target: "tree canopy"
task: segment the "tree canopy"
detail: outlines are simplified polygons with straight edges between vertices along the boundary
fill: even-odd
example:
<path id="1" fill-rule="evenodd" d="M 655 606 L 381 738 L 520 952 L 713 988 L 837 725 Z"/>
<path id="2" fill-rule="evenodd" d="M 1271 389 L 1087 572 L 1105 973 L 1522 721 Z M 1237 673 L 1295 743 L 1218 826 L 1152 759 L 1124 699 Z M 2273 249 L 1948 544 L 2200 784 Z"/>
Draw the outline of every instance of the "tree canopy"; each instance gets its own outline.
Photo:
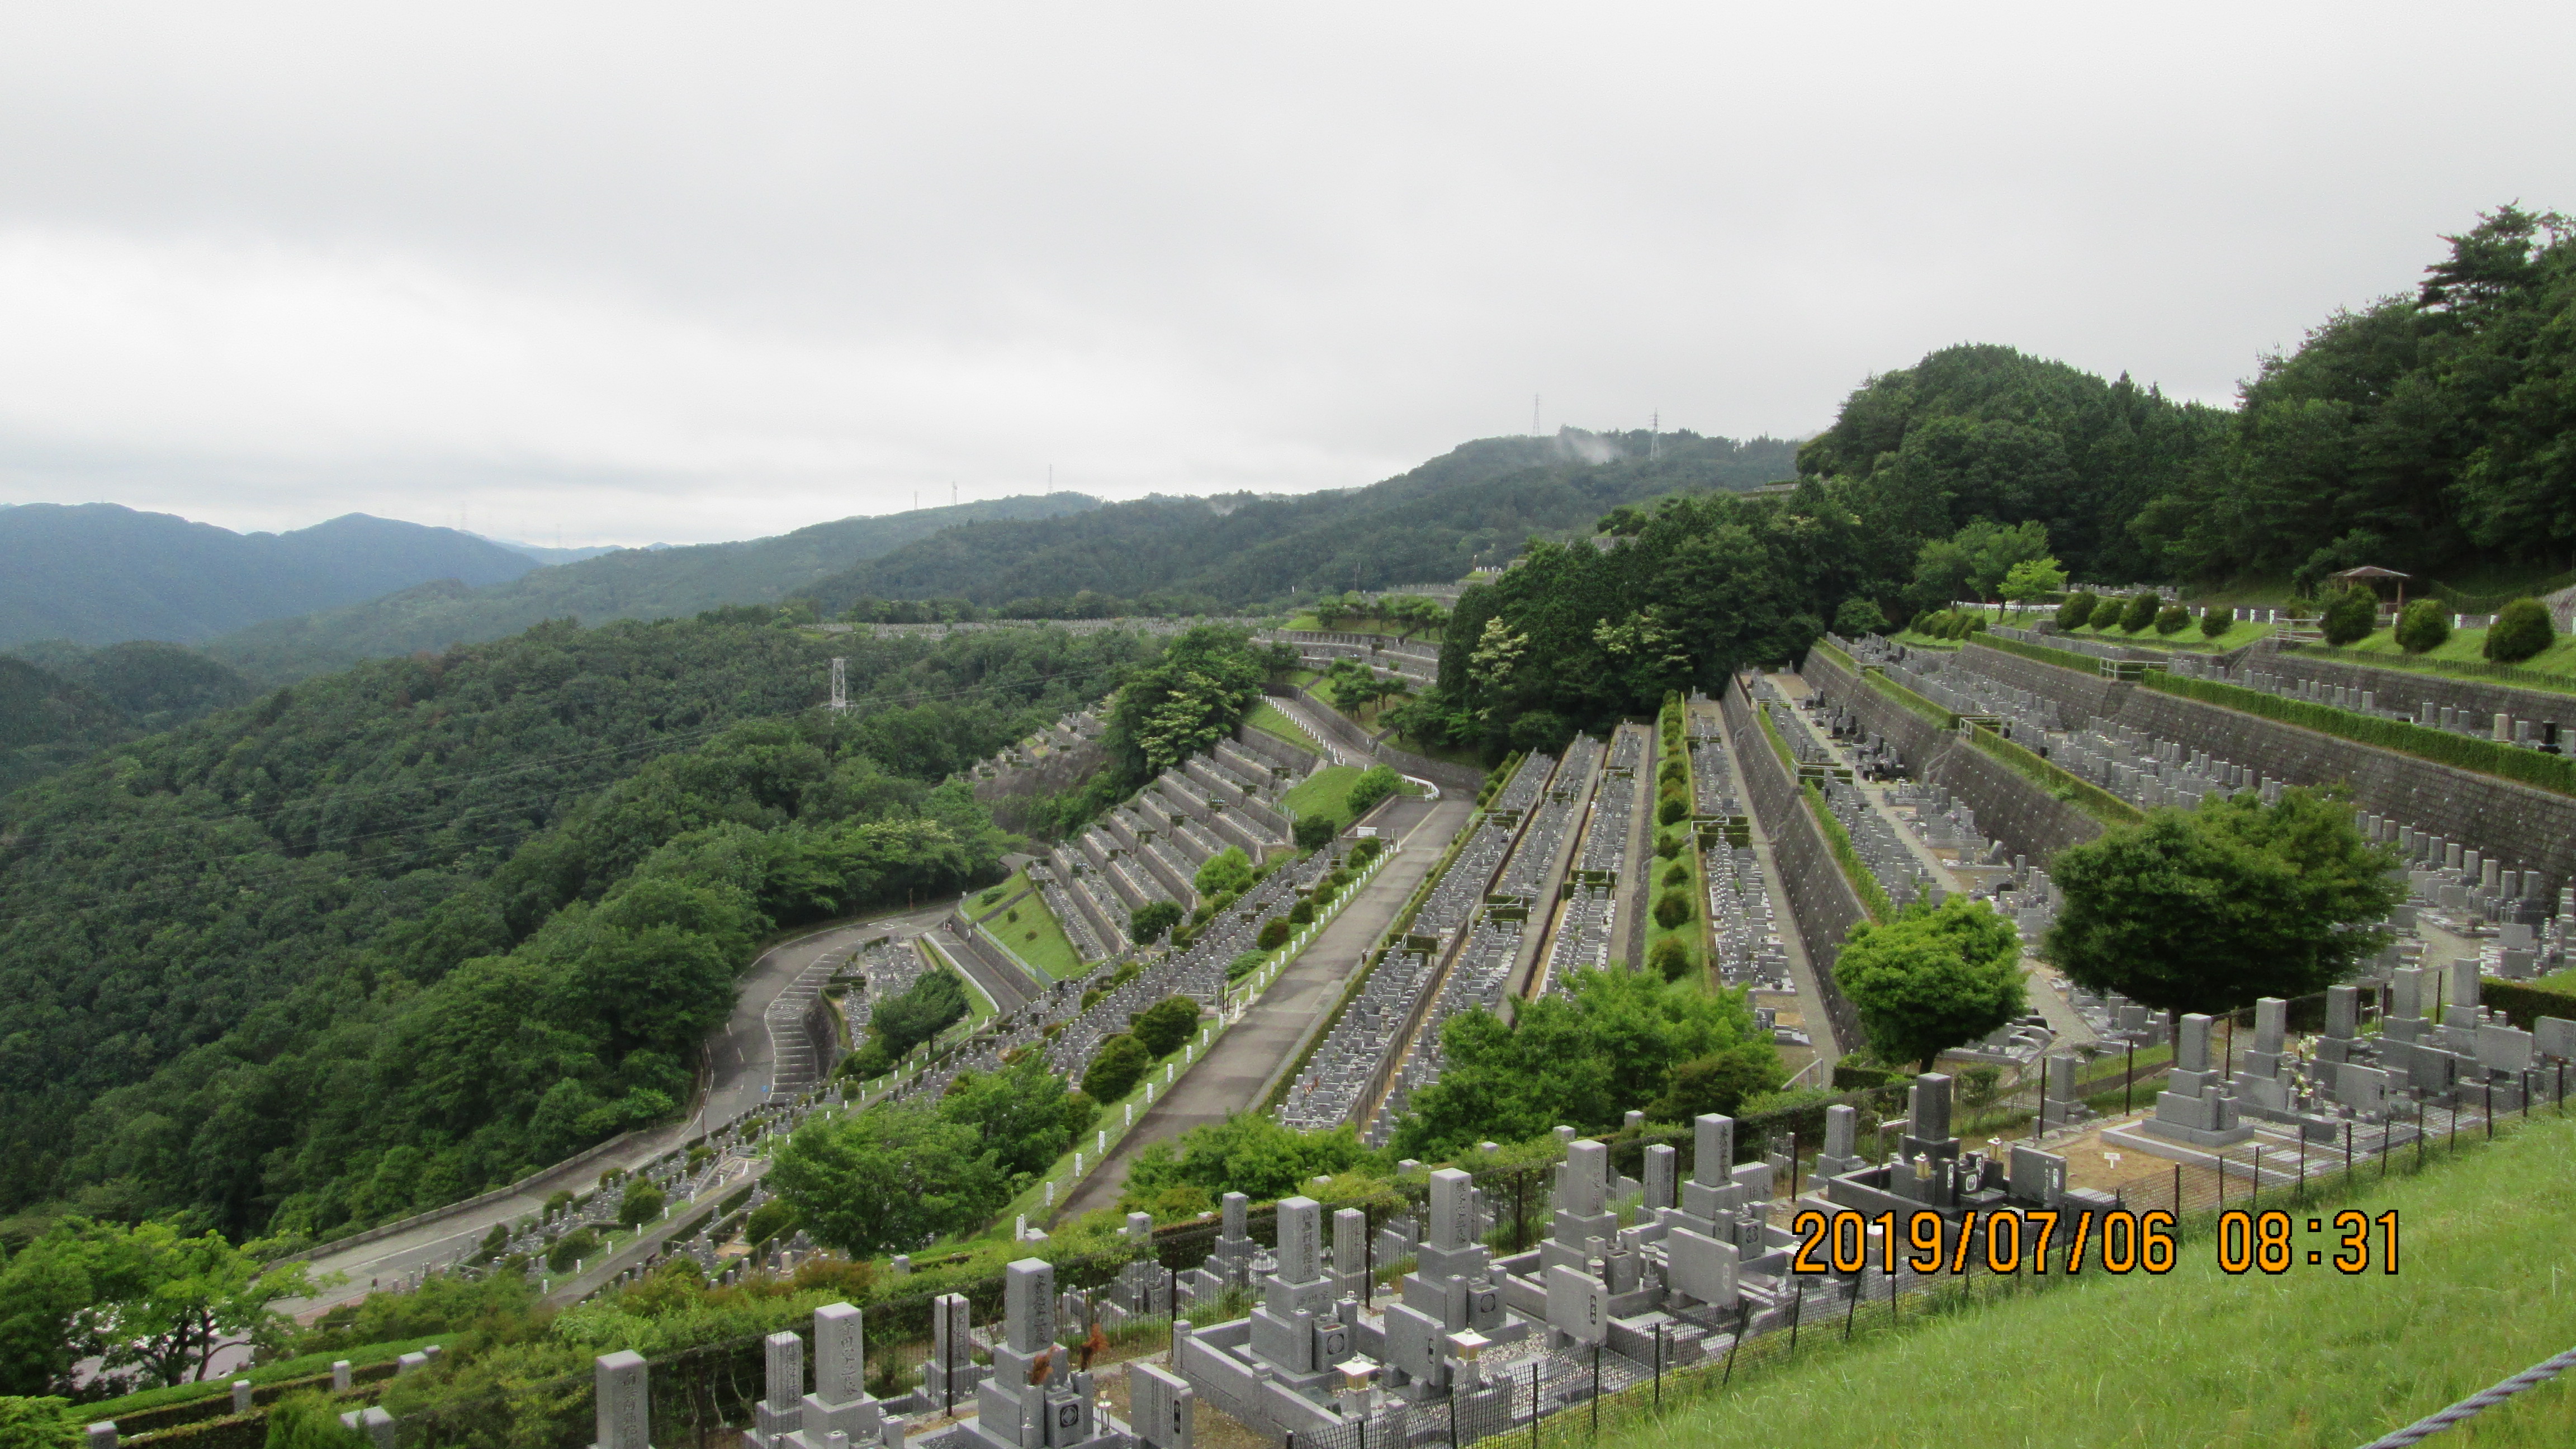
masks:
<path id="1" fill-rule="evenodd" d="M 996 1144 L 986 1142 L 976 1127 L 921 1104 L 882 1105 L 848 1115 L 821 1115 L 799 1128 L 779 1152 L 769 1181 L 815 1240 L 856 1257 L 910 1250 L 942 1235 L 970 1231 L 998 1212 L 1010 1197 L 1010 1181 Z"/>
<path id="2" fill-rule="evenodd" d="M 2317 992 L 2343 979 L 2390 938 L 2377 925 L 2405 894 L 2389 873 L 2399 864 L 2393 847 L 2368 842 L 2355 824 L 2348 801 L 2333 793 L 2294 787 L 2268 806 L 2251 792 L 2205 800 L 2198 810 L 2157 809 L 2140 824 L 2113 828 L 2097 839 L 2060 851 L 2050 865 L 2065 900 L 2045 940 L 2045 954 L 2080 986 L 2120 992 L 2157 1010 L 2215 1013 L 2241 1008 L 2264 996 L 2289 998 Z"/>
<path id="3" fill-rule="evenodd" d="M 1888 1063 L 1922 1062 L 1924 1071 L 1941 1052 L 1985 1036 L 2026 1011 L 2020 940 L 2015 927 L 1983 902 L 1952 895 L 1935 907 L 1919 901 L 1892 922 L 1856 924 L 1832 966 L 1833 978 L 1854 1007 L 1874 1055 Z"/>

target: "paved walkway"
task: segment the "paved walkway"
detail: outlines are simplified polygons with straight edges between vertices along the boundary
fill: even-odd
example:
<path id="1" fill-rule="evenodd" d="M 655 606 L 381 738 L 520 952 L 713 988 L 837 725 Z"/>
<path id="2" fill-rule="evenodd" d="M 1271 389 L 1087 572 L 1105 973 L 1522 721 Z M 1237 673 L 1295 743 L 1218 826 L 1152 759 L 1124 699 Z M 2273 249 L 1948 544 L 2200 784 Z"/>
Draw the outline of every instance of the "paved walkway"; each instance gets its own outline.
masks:
<path id="1" fill-rule="evenodd" d="M 1293 1061 L 1341 997 L 1365 957 L 1474 811 L 1474 800 L 1452 793 L 1438 802 L 1409 798 L 1396 802 L 1381 821 L 1381 836 L 1402 840 L 1404 848 L 1275 980 L 1248 1012 L 1150 1107 L 1119 1147 L 1064 1200 L 1059 1219 L 1115 1205 L 1130 1166 L 1146 1145 L 1260 1106 L 1280 1073 Z"/>
<path id="2" fill-rule="evenodd" d="M 605 1171 L 639 1167 L 704 1132 L 718 1129 L 766 1101 L 783 1065 L 792 1079 L 801 1064 L 809 1078 L 812 1064 L 796 1060 L 798 1046 L 775 1040 L 768 1015 L 772 1002 L 802 986 L 808 996 L 820 983 L 807 975 L 824 967 L 823 958 L 882 935 L 910 936 L 931 928 L 954 907 L 944 902 L 900 915 L 872 917 L 796 938 L 769 949 L 745 972 L 727 1028 L 706 1043 L 712 1081 L 699 1113 L 685 1122 L 640 1134 L 616 1151 L 533 1181 L 512 1196 L 448 1214 L 404 1231 L 325 1255 L 313 1263 L 316 1276 L 337 1272 L 347 1281 L 309 1298 L 281 1300 L 273 1307 L 308 1321 L 333 1305 L 363 1296 L 375 1282 L 397 1280 L 422 1267 L 446 1263 L 485 1236 L 493 1225 L 534 1215 L 556 1189 L 584 1190 Z"/>

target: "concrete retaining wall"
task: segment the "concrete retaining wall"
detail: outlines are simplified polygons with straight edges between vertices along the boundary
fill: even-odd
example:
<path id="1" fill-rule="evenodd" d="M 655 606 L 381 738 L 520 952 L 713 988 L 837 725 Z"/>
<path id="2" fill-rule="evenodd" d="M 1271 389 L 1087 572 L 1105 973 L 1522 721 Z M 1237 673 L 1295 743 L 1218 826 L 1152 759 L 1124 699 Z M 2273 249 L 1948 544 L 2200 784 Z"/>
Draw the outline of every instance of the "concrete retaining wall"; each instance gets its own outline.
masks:
<path id="1" fill-rule="evenodd" d="M 2099 822 L 1950 731 L 1944 730 L 1867 684 L 1820 650 L 1811 651 L 1799 673 L 1828 700 L 1851 708 L 1864 727 L 1896 743 L 1913 777 L 1951 789 L 1975 814 L 1979 830 L 2004 844 L 2008 852 L 2041 862 L 2067 846 L 2098 837 L 2103 831 Z"/>
<path id="2" fill-rule="evenodd" d="M 2576 696 L 2410 670 L 2367 666 L 2352 656 L 2340 658 L 2307 649 L 2283 650 L 2264 639 L 2244 659 L 2243 665 L 2293 681 L 2313 680 L 2322 685 L 2374 691 L 2380 707 L 2418 714 L 2424 704 L 2467 710 L 2486 718 L 2502 712 L 2516 719 L 2556 723 L 2563 731 L 2576 726 Z"/>
<path id="3" fill-rule="evenodd" d="M 1857 1050 L 1865 1040 L 1854 1009 L 1832 979 L 1832 965 L 1852 927 L 1868 919 L 1858 895 L 1834 859 L 1825 838 L 1801 799 L 1799 788 L 1764 736 L 1740 683 L 1731 681 L 1721 696 L 1721 709 L 1730 735 L 1747 802 L 1765 832 L 1805 950 L 1818 978 L 1825 1022 L 1843 1051 Z"/>
<path id="4" fill-rule="evenodd" d="M 2349 784 L 2358 807 L 2484 851 L 2510 869 L 2539 869 L 2551 894 L 2576 876 L 2576 799 L 2136 685 L 2106 681 L 1974 645 L 1974 666 L 2085 714 L 2126 724 L 2296 785 Z"/>

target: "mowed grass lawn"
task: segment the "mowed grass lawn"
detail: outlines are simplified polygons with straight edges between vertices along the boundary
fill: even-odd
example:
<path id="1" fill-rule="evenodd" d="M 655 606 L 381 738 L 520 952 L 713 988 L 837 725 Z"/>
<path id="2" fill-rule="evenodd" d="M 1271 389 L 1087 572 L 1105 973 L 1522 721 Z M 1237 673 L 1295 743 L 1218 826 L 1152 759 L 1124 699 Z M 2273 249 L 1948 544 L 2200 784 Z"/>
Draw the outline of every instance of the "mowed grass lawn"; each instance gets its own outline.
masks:
<path id="1" fill-rule="evenodd" d="M 2559 676 L 2567 681 L 2563 687 L 2576 691 L 2576 635 L 2562 635 L 2540 654 L 2510 667 Z M 2412 657 L 2451 662 L 2484 663 L 2485 629 L 2455 630 L 2446 642 L 2425 655 Z M 2391 632 L 2383 630 L 2345 648 L 2346 653 L 2384 656 L 2359 662 L 2378 664 L 2401 663 L 2408 658 L 2396 643 Z"/>
<path id="2" fill-rule="evenodd" d="M 2340 1449 L 2368 1442 L 2576 1345 L 2576 1123 L 2546 1117 L 2447 1159 L 2439 1149 L 2425 1172 L 2370 1183 L 2354 1200 L 2296 1212 L 2295 1226 L 2346 1207 L 2401 1214 L 2399 1272 L 2350 1275 L 2304 1262 L 2311 1235 L 2294 1233 L 2294 1266 L 2279 1277 L 2221 1273 L 2208 1235 L 2182 1239 L 2178 1267 L 2165 1277 L 2088 1275 L 2077 1285 L 1930 1318 L 1844 1346 L 1825 1338 L 1819 1353 L 1664 1414 L 1603 1423 L 1604 1449 L 1778 1443 L 1809 1449 L 1879 1449 L 1883 1446 L 2245 1446 Z M 2448 1449 L 2576 1445 L 2576 1374 L 2529 1392 L 2427 1442 Z M 1547 1442 L 1566 1446 L 1586 1437 L 1583 1414 L 1561 1415 Z"/>
<path id="3" fill-rule="evenodd" d="M 1309 754 L 1318 754 L 1318 746 L 1315 740 L 1275 707 L 1264 702 L 1256 705 L 1244 722 L 1252 728 L 1271 735 Z"/>
<path id="4" fill-rule="evenodd" d="M 1365 771 L 1358 766 L 1337 765 L 1320 768 L 1281 796 L 1281 805 L 1302 820 L 1322 811 L 1348 822 L 1347 800 L 1352 787 Z"/>
<path id="5" fill-rule="evenodd" d="M 1009 946 L 1021 959 L 1061 981 L 1082 974 L 1085 968 L 1079 955 L 1040 894 L 1032 893 L 1002 913 L 982 922 L 985 927 Z M 998 903 L 1032 886 L 1024 873 L 1015 873 L 999 887 Z"/>

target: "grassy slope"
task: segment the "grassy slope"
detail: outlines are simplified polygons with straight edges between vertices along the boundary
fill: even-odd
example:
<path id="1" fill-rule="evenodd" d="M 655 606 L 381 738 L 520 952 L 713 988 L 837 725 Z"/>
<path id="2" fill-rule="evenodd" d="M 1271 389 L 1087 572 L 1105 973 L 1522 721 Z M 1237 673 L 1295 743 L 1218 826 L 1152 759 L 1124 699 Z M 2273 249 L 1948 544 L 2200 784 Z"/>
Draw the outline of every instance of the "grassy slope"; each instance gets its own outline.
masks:
<path id="1" fill-rule="evenodd" d="M 1266 703 L 1256 705 L 1243 722 L 1253 728 L 1271 735 L 1309 754 L 1317 753 L 1317 743 L 1273 706 Z"/>
<path id="2" fill-rule="evenodd" d="M 1320 811 L 1348 820 L 1347 800 L 1350 790 L 1364 771 L 1358 766 L 1337 765 L 1320 768 L 1286 793 L 1280 803 L 1298 818 L 1304 818 Z"/>
<path id="3" fill-rule="evenodd" d="M 2238 621 L 2214 641 L 2200 635 L 2196 621 L 2175 635 L 2160 635 L 2150 627 L 2133 635 L 2116 626 L 2098 630 L 2089 626 L 2069 632 L 2069 637 L 2096 639 L 2121 645 L 2209 652 L 2222 652 L 2237 649 L 2274 632 L 2278 625 Z"/>
<path id="4" fill-rule="evenodd" d="M 2103 1445 L 2344 1446 L 2368 1441 L 2569 1347 L 2576 1298 L 2576 1122 L 2546 1119 L 2420 1174 L 2371 1184 L 2356 1206 L 2373 1215 L 2392 1207 L 2402 1214 L 2400 1273 L 2351 1276 L 2301 1263 L 2279 1278 L 2219 1273 L 2210 1238 L 2185 1238 L 2176 1271 L 2162 1278 L 2089 1276 L 2078 1286 L 1936 1318 L 1817 1356 L 1666 1416 L 1603 1426 L 1606 1446 L 1777 1442 L 1812 1449 L 1889 1444 L 2081 1447 Z M 2563 1445 L 2576 1440 L 2576 1395 L 2562 1379 L 2434 1440 L 2445 1446 Z M 1566 1418 L 1566 1434 L 1583 1435 L 1580 1415 Z"/>
<path id="5" fill-rule="evenodd" d="M 1022 960 L 1060 980 L 1082 974 L 1086 967 L 1041 895 L 1032 893 L 1012 906 L 1009 914 L 1017 914 L 1015 921 L 996 916 L 983 924 L 1010 947 Z M 1032 887 L 1024 873 L 1015 873 L 1001 885 L 997 903 Z"/>
<path id="6" fill-rule="evenodd" d="M 2565 677 L 2576 688 L 2576 635 L 2561 636 L 2545 651 L 2512 667 Z M 2441 661 L 2484 663 L 2485 629 L 2457 630 L 2444 644 L 2420 657 Z M 2401 662 L 2406 658 L 2389 631 L 2381 631 L 2345 648 L 2347 653 L 2391 656 L 2362 661 L 2377 664 Z"/>

